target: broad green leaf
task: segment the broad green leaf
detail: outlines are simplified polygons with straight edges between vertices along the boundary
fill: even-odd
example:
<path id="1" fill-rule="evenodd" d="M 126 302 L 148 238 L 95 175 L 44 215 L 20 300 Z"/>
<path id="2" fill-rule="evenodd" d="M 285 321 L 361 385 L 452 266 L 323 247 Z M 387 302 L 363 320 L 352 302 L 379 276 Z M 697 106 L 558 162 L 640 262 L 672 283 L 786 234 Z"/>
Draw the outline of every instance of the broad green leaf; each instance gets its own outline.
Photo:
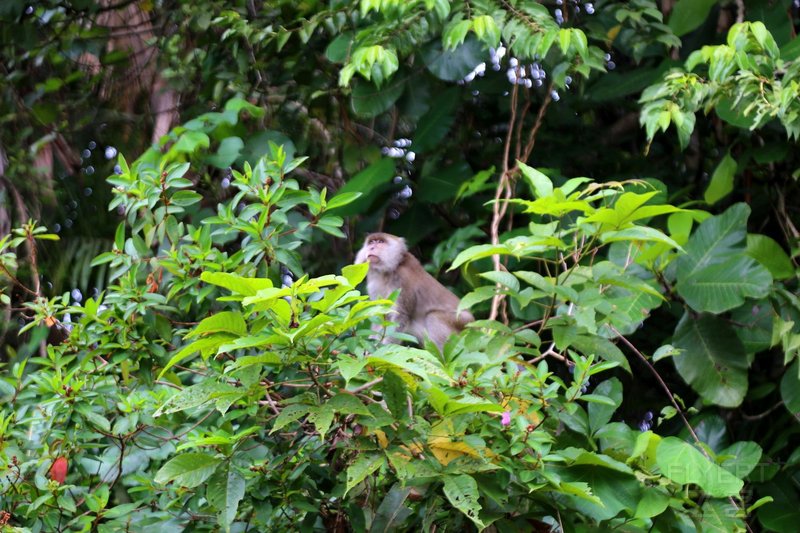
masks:
<path id="1" fill-rule="evenodd" d="M 178 140 L 170 150 L 181 153 L 193 153 L 199 148 L 208 148 L 210 145 L 210 140 L 207 134 L 197 131 L 187 131 L 180 136 Z"/>
<path id="2" fill-rule="evenodd" d="M 377 509 L 370 529 L 370 533 L 388 533 L 401 530 L 405 521 L 412 513 L 411 509 L 403 505 L 411 492 L 411 486 L 404 487 L 398 482 L 392 486 Z"/>
<path id="3" fill-rule="evenodd" d="M 746 253 L 762 265 L 767 268 L 772 276 L 776 280 L 784 280 L 794 277 L 796 273 L 794 266 L 788 255 L 780 245 L 773 239 L 765 235 L 755 234 L 748 234 L 746 242 Z"/>
<path id="4" fill-rule="evenodd" d="M 330 428 L 334 417 L 334 410 L 331 406 L 325 405 L 309 408 L 308 421 L 312 423 L 319 434 L 320 438 L 322 439 Z"/>
<path id="5" fill-rule="evenodd" d="M 444 369 L 441 362 L 436 357 L 426 350 L 407 347 L 391 344 L 393 345 L 384 345 L 367 358 L 367 362 L 377 370 L 382 369 L 390 370 L 397 369 L 416 376 L 424 381 L 428 381 L 432 377 L 440 378 L 449 382 L 450 376 Z M 417 384 L 412 382 L 409 386 L 414 386 Z M 397 373 L 403 377 L 402 372 Z"/>
<path id="6" fill-rule="evenodd" d="M 599 384 L 592 392 L 592 394 L 605 396 L 611 399 L 611 403 L 606 405 L 597 403 L 590 403 L 587 407 L 589 418 L 591 432 L 593 434 L 607 424 L 621 403 L 623 398 L 623 390 L 621 382 L 616 378 L 611 378 Z"/>
<path id="7" fill-rule="evenodd" d="M 692 309 L 702 312 L 721 313 L 741 306 L 747 298 L 759 299 L 768 295 L 772 285 L 772 278 L 768 270 L 752 258 L 742 254 L 731 258 L 724 262 L 712 264 L 700 270 L 695 271 L 692 275 L 680 279 L 676 287 L 678 292 Z"/>
<path id="8" fill-rule="evenodd" d="M 672 344 L 683 352 L 673 357 L 676 368 L 683 379 L 706 400 L 722 407 L 734 408 L 740 405 L 748 389 L 747 363 L 747 355 L 741 342 L 727 322 L 720 318 L 708 315 L 694 317 L 688 312 L 683 316 L 676 329 Z"/>
<path id="9" fill-rule="evenodd" d="M 708 459 L 698 450 L 687 442 L 675 437 L 666 437 L 659 444 L 657 450 L 657 462 L 662 474 L 677 483 L 685 485 L 690 483 L 697 485 L 709 496 L 719 498 L 738 495 L 743 486 L 743 481 Z"/>
<path id="10" fill-rule="evenodd" d="M 702 506 L 702 531 L 705 533 L 728 533 L 734 531 L 744 531 L 744 527 L 743 520 L 737 515 L 740 510 L 738 506 L 734 506 L 729 501 L 711 500 L 706 500 Z"/>
<path id="11" fill-rule="evenodd" d="M 358 79 L 353 84 L 353 88 L 351 94 L 351 106 L 356 115 L 366 118 L 372 118 L 386 111 L 394 105 L 403 92 L 405 82 L 402 77 L 398 76 L 382 86 L 378 87 L 370 82 Z"/>
<path id="12" fill-rule="evenodd" d="M 473 70 L 475 66 L 484 61 L 485 55 L 482 42 L 470 35 L 463 43 L 453 50 L 444 50 L 440 41 L 434 41 L 423 50 L 423 61 L 432 74 L 443 81 L 454 82 L 462 79 Z"/>
<path id="13" fill-rule="evenodd" d="M 208 379 L 195 385 L 189 386 L 178 392 L 167 400 L 153 415 L 155 417 L 201 406 L 222 396 L 228 396 L 232 395 L 238 397 L 243 396 L 248 391 L 241 387 L 235 387 L 226 383 L 219 383 L 210 379 Z"/>
<path id="14" fill-rule="evenodd" d="M 418 153 L 423 153 L 432 149 L 446 136 L 456 118 L 456 109 L 460 102 L 460 89 L 453 88 L 442 92 L 433 99 L 430 109 L 418 122 L 412 146 L 413 150 Z"/>
<path id="15" fill-rule="evenodd" d="M 631 373 L 629 362 L 623 352 L 611 341 L 603 337 L 596 335 L 579 335 L 572 340 L 571 346 L 586 356 L 594 355 L 606 361 L 617 363 L 629 373 Z"/>
<path id="16" fill-rule="evenodd" d="M 731 256 L 741 254 L 744 250 L 744 243 L 746 235 L 746 224 L 751 210 L 746 204 L 740 203 L 729 208 L 723 213 L 717 216 L 711 217 L 702 222 L 684 247 L 686 254 L 679 257 L 676 261 L 676 274 L 679 282 L 710 265 L 721 263 L 728 260 Z"/>
<path id="17" fill-rule="evenodd" d="M 178 485 L 189 488 L 197 487 L 207 480 L 222 461 L 221 459 L 213 456 L 201 453 L 187 453 L 175 457 L 171 459 L 159 469 L 154 479 L 155 483 L 165 484 L 173 481 Z"/>
<path id="18" fill-rule="evenodd" d="M 242 139 L 238 137 L 227 137 L 222 140 L 216 153 L 207 158 L 208 163 L 213 166 L 220 169 L 226 169 L 232 165 L 239 157 L 244 147 L 244 143 Z"/>
<path id="19" fill-rule="evenodd" d="M 363 193 L 360 197 L 343 206 L 327 210 L 341 216 L 346 216 L 364 212 L 373 202 L 378 195 L 389 188 L 395 169 L 395 162 L 389 158 L 381 158 L 357 174 L 351 177 L 343 187 L 339 189 L 337 196 L 347 193 L 356 192 Z"/>
<path id="20" fill-rule="evenodd" d="M 386 457 L 382 454 L 362 454 L 357 457 L 356 461 L 347 468 L 347 478 L 345 491 L 345 495 L 353 488 L 386 463 Z"/>
<path id="21" fill-rule="evenodd" d="M 206 489 L 206 497 L 209 503 L 220 512 L 220 523 L 226 530 L 230 530 L 230 524 L 235 520 L 239 504 L 245 494 L 246 482 L 243 475 L 228 461 L 223 467 L 218 468 L 208 481 Z"/>
<path id="22" fill-rule="evenodd" d="M 669 27 L 676 36 L 680 37 L 700 27 L 706 20 L 712 7 L 717 4 L 718 0 L 678 0 L 674 5 L 668 23 Z"/>
<path id="23" fill-rule="evenodd" d="M 295 421 L 308 414 L 313 407 L 305 404 L 290 404 L 280 410 L 280 412 L 273 424 L 270 434 L 271 434 L 281 429 L 290 423 Z"/>
<path id="24" fill-rule="evenodd" d="M 363 263 L 361 264 L 347 265 L 342 268 L 342 276 L 346 278 L 351 287 L 355 287 L 365 279 L 368 273 L 369 267 L 369 263 Z"/>
<path id="25" fill-rule="evenodd" d="M 366 416 L 372 416 L 369 410 L 357 396 L 344 392 L 336 395 L 323 404 L 338 413 L 347 414 L 356 414 Z"/>
<path id="26" fill-rule="evenodd" d="M 704 199 L 706 203 L 712 205 L 728 195 L 733 191 L 734 180 L 734 176 L 737 170 L 737 162 L 728 152 L 723 158 L 715 170 L 712 176 L 709 184 L 704 194 Z"/>
<path id="27" fill-rule="evenodd" d="M 453 164 L 442 168 L 437 167 L 433 165 L 426 165 L 414 191 L 415 196 L 421 201 L 426 203 L 433 204 L 449 201 L 457 195 L 459 189 L 465 180 L 467 180 L 472 173 L 471 167 L 464 161 L 458 161 Z"/>
<path id="28" fill-rule="evenodd" d="M 473 521 L 478 528 L 482 529 L 486 527 L 480 518 L 479 513 L 482 507 L 479 502 L 479 496 L 478 485 L 474 478 L 465 474 L 460 475 L 444 477 L 444 494 L 453 506 L 464 514 Z"/>
<path id="29" fill-rule="evenodd" d="M 77 405 L 75 409 L 84 419 L 101 430 L 107 432 L 111 430 L 109 419 L 94 411 L 90 405 Z"/>
<path id="30" fill-rule="evenodd" d="M 186 339 L 200 335 L 210 333 L 217 333 L 222 332 L 240 336 L 247 335 L 247 326 L 241 313 L 232 311 L 224 311 L 206 318 L 199 323 L 197 327 L 186 335 Z"/>
<path id="31" fill-rule="evenodd" d="M 762 449 L 756 442 L 750 441 L 739 441 L 717 453 L 721 457 L 728 456 L 728 458 L 722 461 L 721 466 L 731 473 L 740 478 L 744 478 L 752 472 L 758 464 L 762 456 Z"/>

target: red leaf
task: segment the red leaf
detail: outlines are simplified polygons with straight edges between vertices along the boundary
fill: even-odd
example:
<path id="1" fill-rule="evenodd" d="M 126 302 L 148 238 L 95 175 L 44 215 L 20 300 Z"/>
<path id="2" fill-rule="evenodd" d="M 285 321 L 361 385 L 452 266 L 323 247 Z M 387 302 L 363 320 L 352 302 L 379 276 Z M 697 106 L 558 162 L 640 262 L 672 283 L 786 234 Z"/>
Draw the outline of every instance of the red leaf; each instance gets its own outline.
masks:
<path id="1" fill-rule="evenodd" d="M 63 484 L 67 475 L 68 463 L 67 459 L 64 457 L 57 457 L 53 463 L 51 467 L 49 472 L 50 478 L 56 481 L 60 484 Z"/>

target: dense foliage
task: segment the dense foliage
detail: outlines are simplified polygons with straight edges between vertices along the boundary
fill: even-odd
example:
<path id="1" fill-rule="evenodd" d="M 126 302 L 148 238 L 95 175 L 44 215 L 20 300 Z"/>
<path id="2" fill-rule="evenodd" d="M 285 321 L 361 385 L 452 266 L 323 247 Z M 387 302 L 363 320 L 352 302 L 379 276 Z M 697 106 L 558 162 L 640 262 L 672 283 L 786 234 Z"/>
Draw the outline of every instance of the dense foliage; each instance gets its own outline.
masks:
<path id="1" fill-rule="evenodd" d="M 797 195 L 800 76 L 796 2 L 695 0 L 495 1 L 228 2 L 48 0 L 32 5 L 13 0 L 0 4 L 2 61 L 0 165 L 0 303 L 4 310 L 0 384 L 0 531 L 139 531 L 151 526 L 189 531 L 372 530 L 623 531 L 794 530 L 799 517 L 797 423 L 800 404 Z M 378 228 L 404 235 L 438 278 L 454 287 L 478 320 L 444 346 L 382 344 L 373 333 L 393 302 L 362 295 L 367 265 L 350 265 L 361 232 Z"/>

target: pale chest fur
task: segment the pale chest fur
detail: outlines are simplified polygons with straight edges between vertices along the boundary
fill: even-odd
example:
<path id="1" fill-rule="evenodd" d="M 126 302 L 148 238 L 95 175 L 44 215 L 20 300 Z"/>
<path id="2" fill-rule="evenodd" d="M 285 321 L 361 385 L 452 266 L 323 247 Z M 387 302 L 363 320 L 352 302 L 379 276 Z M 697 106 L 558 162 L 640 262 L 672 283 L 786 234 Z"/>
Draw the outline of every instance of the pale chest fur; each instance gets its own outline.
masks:
<path id="1" fill-rule="evenodd" d="M 368 293 L 372 299 L 385 299 L 401 286 L 399 281 L 395 275 L 375 272 L 370 272 L 367 278 L 367 287 Z"/>

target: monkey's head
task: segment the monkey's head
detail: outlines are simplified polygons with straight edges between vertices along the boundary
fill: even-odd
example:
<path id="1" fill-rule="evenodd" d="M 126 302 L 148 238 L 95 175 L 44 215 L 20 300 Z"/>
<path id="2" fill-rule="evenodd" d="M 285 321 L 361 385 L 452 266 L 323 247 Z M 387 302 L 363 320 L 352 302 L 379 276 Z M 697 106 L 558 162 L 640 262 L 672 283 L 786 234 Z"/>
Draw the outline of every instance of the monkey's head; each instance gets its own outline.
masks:
<path id="1" fill-rule="evenodd" d="M 374 233 L 367 236 L 364 245 L 357 255 L 355 261 L 357 263 L 370 262 L 370 270 L 381 272 L 394 272 L 402 261 L 407 249 L 404 239 L 387 233 Z"/>

